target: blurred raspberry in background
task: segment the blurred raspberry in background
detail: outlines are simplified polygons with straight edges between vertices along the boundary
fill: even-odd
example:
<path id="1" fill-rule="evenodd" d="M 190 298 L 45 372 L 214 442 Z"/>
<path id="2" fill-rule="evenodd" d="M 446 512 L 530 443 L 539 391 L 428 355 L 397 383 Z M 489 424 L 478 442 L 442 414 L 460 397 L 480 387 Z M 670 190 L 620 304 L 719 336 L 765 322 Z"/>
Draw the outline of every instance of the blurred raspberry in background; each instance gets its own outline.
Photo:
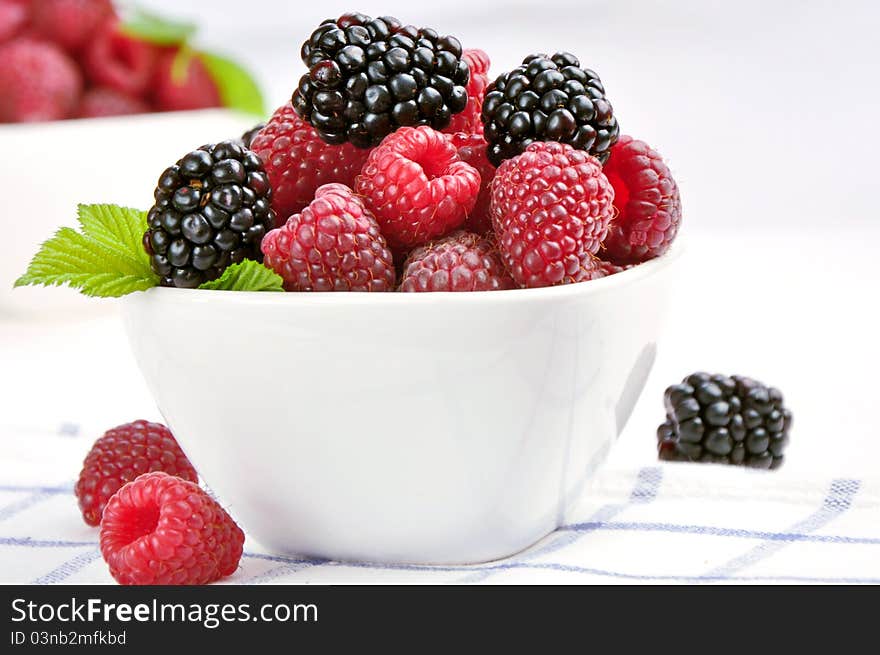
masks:
<path id="1" fill-rule="evenodd" d="M 27 23 L 28 17 L 28 12 L 26 4 L 23 0 L 0 0 L 0 44 L 18 35 L 23 29 Z"/>
<path id="2" fill-rule="evenodd" d="M 111 0 L 31 0 L 30 5 L 30 23 L 34 35 L 54 43 L 72 53 L 77 53 L 84 47 L 104 20 L 115 15 Z"/>
<path id="3" fill-rule="evenodd" d="M 217 87 L 204 63 L 197 56 L 182 54 L 176 49 L 170 49 L 160 54 L 152 80 L 152 97 L 156 108 L 161 111 L 178 111 L 221 106 L 221 101 Z"/>
<path id="4" fill-rule="evenodd" d="M 196 24 L 170 20 L 137 9 L 123 10 L 107 0 L 0 0 L 0 123 L 30 122 L 99 117 L 159 111 L 183 111 L 226 106 L 263 117 L 264 111 L 261 93 L 249 74 L 234 62 L 216 54 L 201 51 L 192 44 Z"/>
<path id="5" fill-rule="evenodd" d="M 59 48 L 53 44 L 24 38 L 10 41 L 0 47 L 0 122 L 27 122 L 56 120 L 69 117 L 77 106 L 83 85 L 80 72 L 72 60 Z"/>

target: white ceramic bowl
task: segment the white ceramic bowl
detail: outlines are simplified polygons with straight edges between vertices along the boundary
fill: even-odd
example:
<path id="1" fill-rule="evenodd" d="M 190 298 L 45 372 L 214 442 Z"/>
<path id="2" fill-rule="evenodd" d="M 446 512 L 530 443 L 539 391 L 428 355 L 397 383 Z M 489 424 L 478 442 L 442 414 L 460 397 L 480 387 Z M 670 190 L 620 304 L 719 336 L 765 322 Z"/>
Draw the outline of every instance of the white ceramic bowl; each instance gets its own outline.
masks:
<path id="1" fill-rule="evenodd" d="M 421 563 L 467 563 L 497 559 L 525 548 L 556 528 L 602 462 L 629 416 L 652 366 L 678 248 L 664 257 L 602 280 L 554 288 L 474 293 L 371 294 L 345 293 L 241 293 L 158 288 L 126 297 L 122 310 L 133 351 L 159 408 L 202 477 L 254 539 L 275 552 L 337 559 Z"/>
<path id="2" fill-rule="evenodd" d="M 3 200 L 0 210 L 0 229 L 5 236 L 0 241 L 0 316 L 47 316 L 60 311 L 99 311 L 114 305 L 85 298 L 67 289 L 12 289 L 13 281 L 23 273 L 41 243 L 53 235 L 58 227 L 77 225 L 76 208 L 79 203 L 112 203 L 146 209 L 153 203 L 152 193 L 160 173 L 185 153 L 205 143 L 236 137 L 255 123 L 256 119 L 224 108 L 198 111 L 146 114 L 133 116 L 60 121 L 48 123 L 0 125 L 0 142 L 4 155 L 0 160 L 0 188 Z"/>

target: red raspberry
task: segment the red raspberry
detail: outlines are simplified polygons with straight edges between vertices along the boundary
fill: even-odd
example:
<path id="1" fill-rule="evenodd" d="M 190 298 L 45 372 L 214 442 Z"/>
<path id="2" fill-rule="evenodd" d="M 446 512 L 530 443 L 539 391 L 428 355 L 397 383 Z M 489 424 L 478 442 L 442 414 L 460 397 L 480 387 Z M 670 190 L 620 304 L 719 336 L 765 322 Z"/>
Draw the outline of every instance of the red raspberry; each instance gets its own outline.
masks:
<path id="1" fill-rule="evenodd" d="M 147 104 L 139 99 L 109 88 L 98 87 L 89 90 L 84 94 L 77 111 L 77 116 L 81 118 L 118 116 L 150 112 Z"/>
<path id="2" fill-rule="evenodd" d="M 602 274 L 603 278 L 632 268 L 636 264 L 618 265 L 604 260 L 596 259 L 596 264 L 598 269 Z"/>
<path id="3" fill-rule="evenodd" d="M 122 585 L 198 585 L 209 583 L 231 574 L 237 569 L 243 551 L 244 533 L 220 505 L 195 483 L 160 472 L 152 472 L 140 476 L 120 489 L 108 502 L 101 524 L 100 549 L 114 579 Z"/>
<path id="4" fill-rule="evenodd" d="M 364 206 L 363 201 L 346 186 L 334 183 L 322 186 L 315 193 L 315 199 L 301 212 L 290 217 L 284 226 L 271 231 L 264 237 L 261 247 L 265 256 L 264 263 L 284 279 L 284 288 L 289 291 L 389 291 L 394 289 L 395 273 L 393 259 L 374 217 Z"/>
<path id="5" fill-rule="evenodd" d="M 89 78 L 94 84 L 108 87 L 131 96 L 139 96 L 147 89 L 156 64 L 156 49 L 152 44 L 130 37 L 121 31 L 119 21 L 114 18 L 105 22 L 85 50 L 84 67 Z"/>
<path id="6" fill-rule="evenodd" d="M 461 160 L 455 147 L 447 136 L 426 126 L 400 128 L 389 135 L 372 151 L 356 181 L 356 193 L 365 197 L 367 207 L 372 209 L 392 249 L 405 250 L 425 243 L 460 227 L 475 204 L 480 186 L 480 176 L 476 169 Z"/>
<path id="7" fill-rule="evenodd" d="M 197 56 L 191 56 L 181 71 L 175 70 L 174 62 L 179 51 L 171 49 L 160 54 L 152 82 L 153 98 L 157 109 L 161 111 L 183 111 L 217 107 L 221 106 L 221 98 L 216 84 L 203 63 Z"/>
<path id="8" fill-rule="evenodd" d="M 411 252 L 404 265 L 403 279 L 398 290 L 406 292 L 445 291 L 488 291 L 514 288 L 515 284 L 505 269 L 496 250 L 491 242 L 479 235 L 462 231 L 457 231 L 438 241 L 416 249 Z"/>
<path id="9" fill-rule="evenodd" d="M 94 34 L 105 19 L 115 15 L 110 0 L 31 0 L 31 23 L 36 34 L 57 44 L 72 53 L 78 52 Z"/>
<path id="10" fill-rule="evenodd" d="M 492 217 L 501 252 L 507 268 L 517 282 L 525 287 L 541 287 L 578 281 L 593 267 L 591 255 L 598 251 L 613 216 L 614 191 L 596 159 L 585 152 L 557 142 L 537 142 L 528 146 L 522 154 L 504 161 L 498 169 L 492 185 Z"/>
<path id="11" fill-rule="evenodd" d="M 78 103 L 82 90 L 82 81 L 78 68 L 66 53 L 53 44 L 26 39 L 17 39 L 0 46 L 0 122 L 28 122 L 58 120 L 69 117 Z"/>
<path id="12" fill-rule="evenodd" d="M 339 183 L 353 188 L 356 176 L 360 171 L 369 154 L 370 150 L 357 148 L 350 144 L 332 145 L 323 141 L 313 127 L 301 119 L 294 111 L 290 102 L 277 109 L 263 129 L 254 136 L 250 147 L 263 160 L 272 188 L 272 206 L 280 223 L 307 206 L 313 198 L 317 188 L 327 183 Z"/>
<path id="13" fill-rule="evenodd" d="M 577 283 L 600 279 L 610 274 L 607 267 L 603 265 L 602 261 L 592 255 L 583 258 L 579 269 L 570 280 L 566 280 L 566 283 Z"/>
<path id="14" fill-rule="evenodd" d="M 75 488 L 75 493 L 86 524 L 98 526 L 107 501 L 124 485 L 140 475 L 152 471 L 162 471 L 193 482 L 197 482 L 197 474 L 168 428 L 161 424 L 138 420 L 109 430 L 97 440 L 86 457 Z"/>
<path id="15" fill-rule="evenodd" d="M 468 63 L 470 74 L 469 82 L 466 87 L 468 99 L 465 109 L 461 112 L 453 115 L 449 125 L 442 131 L 451 134 L 458 132 L 483 134 L 483 126 L 481 115 L 485 90 L 489 83 L 488 73 L 490 62 L 488 55 L 484 51 L 477 49 L 466 49 L 462 55 L 462 59 Z"/>
<path id="16" fill-rule="evenodd" d="M 453 144 L 457 149 L 461 159 L 475 168 L 479 172 L 481 180 L 481 187 L 477 200 L 464 225 L 465 230 L 483 235 L 488 234 L 492 229 L 490 210 L 491 192 L 490 187 L 496 171 L 495 166 L 490 163 L 486 155 L 487 143 L 481 134 L 460 133 L 450 135 Z"/>
<path id="17" fill-rule="evenodd" d="M 592 256 L 585 261 L 577 274 L 573 278 L 572 282 L 583 282 L 603 278 L 623 271 L 633 267 L 635 265 L 617 265 L 607 261 Z"/>
<path id="18" fill-rule="evenodd" d="M 613 148 L 603 170 L 616 191 L 614 204 L 619 213 L 611 225 L 607 237 L 603 244 L 605 257 L 616 263 L 637 263 L 662 255 L 675 238 L 681 219 L 681 202 L 678 187 L 669 170 L 659 154 L 643 142 L 628 136 L 621 136 Z"/>
<path id="19" fill-rule="evenodd" d="M 472 48 L 464 49 L 462 57 L 468 64 L 470 73 L 487 75 L 491 64 L 489 56 L 486 52 L 480 49 Z"/>
<path id="20" fill-rule="evenodd" d="M 22 1 L 18 0 L 0 0 L 0 44 L 10 40 L 18 34 L 26 24 L 28 20 L 28 9 Z"/>

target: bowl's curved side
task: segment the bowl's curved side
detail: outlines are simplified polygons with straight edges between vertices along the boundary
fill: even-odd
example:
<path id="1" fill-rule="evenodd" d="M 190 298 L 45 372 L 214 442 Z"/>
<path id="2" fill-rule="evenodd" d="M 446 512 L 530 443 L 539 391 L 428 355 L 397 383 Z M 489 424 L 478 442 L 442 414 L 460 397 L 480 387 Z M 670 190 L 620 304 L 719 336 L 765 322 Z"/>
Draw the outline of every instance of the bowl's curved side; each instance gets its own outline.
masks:
<path id="1" fill-rule="evenodd" d="M 162 413 L 201 475 L 253 537 L 274 551 L 339 559 L 431 563 L 479 562 L 520 551 L 554 529 L 607 454 L 647 377 L 668 291 L 669 266 L 652 274 L 599 294 L 586 292 L 542 297 L 540 290 L 508 303 L 451 302 L 383 303 L 350 302 L 258 303 L 234 310 L 224 301 L 150 292 L 134 295 L 124 302 L 124 318 L 134 352 Z"/>

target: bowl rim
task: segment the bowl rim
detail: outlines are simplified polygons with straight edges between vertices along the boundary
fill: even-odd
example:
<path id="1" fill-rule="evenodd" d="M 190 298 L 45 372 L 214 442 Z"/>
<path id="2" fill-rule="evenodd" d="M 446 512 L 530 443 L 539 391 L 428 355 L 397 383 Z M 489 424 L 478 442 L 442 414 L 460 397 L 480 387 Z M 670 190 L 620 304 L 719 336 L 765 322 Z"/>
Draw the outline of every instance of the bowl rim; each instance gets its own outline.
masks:
<path id="1" fill-rule="evenodd" d="M 636 283 L 666 269 L 680 258 L 685 247 L 677 240 L 663 255 L 615 274 L 588 282 L 530 289 L 511 289 L 494 291 L 402 293 L 393 292 L 377 293 L 353 292 L 286 292 L 281 294 L 268 292 L 244 291 L 233 292 L 199 289 L 185 289 L 166 287 L 155 287 L 125 296 L 121 299 L 125 301 L 151 300 L 171 302 L 192 302 L 231 305 L 260 305 L 283 306 L 307 304 L 368 304 L 372 306 L 425 303 L 430 304 L 500 304 L 562 299 L 602 294 L 622 286 Z"/>

